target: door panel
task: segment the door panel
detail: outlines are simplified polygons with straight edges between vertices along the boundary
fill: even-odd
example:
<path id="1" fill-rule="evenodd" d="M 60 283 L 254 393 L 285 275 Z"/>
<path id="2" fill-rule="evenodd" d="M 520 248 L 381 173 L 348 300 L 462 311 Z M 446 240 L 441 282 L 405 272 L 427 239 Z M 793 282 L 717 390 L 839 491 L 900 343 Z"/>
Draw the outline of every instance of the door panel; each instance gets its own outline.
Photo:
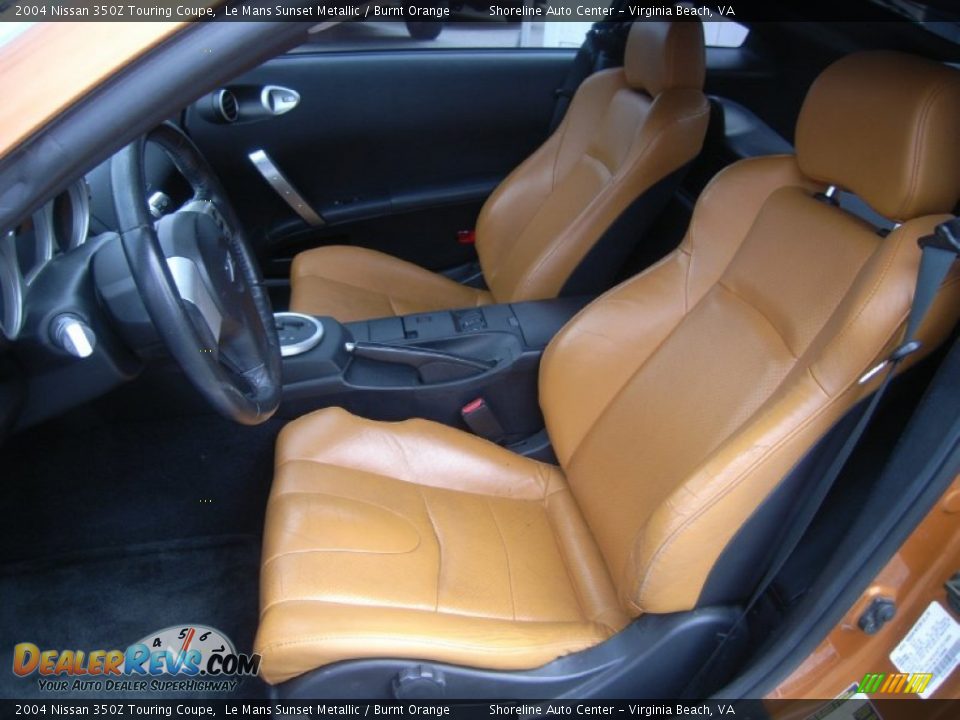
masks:
<path id="1" fill-rule="evenodd" d="M 291 256 L 299 250 L 323 244 L 352 244 L 381 250 L 432 269 L 444 269 L 473 259 L 473 248 L 456 243 L 456 231 L 473 228 L 482 203 L 499 181 L 544 141 L 555 101 L 554 90 L 561 85 L 573 56 L 572 50 L 432 50 L 294 54 L 277 58 L 243 76 L 228 87 L 240 98 L 240 119 L 233 123 L 217 122 L 208 96 L 186 111 L 187 130 L 217 170 L 247 227 L 251 230 L 268 275 L 285 278 Z M 301 220 L 257 172 L 247 154 L 262 148 L 295 189 L 325 221 L 323 227 L 311 227 Z M 293 90 L 301 96 L 295 108 L 280 115 L 245 110 L 245 101 L 270 84 Z"/>

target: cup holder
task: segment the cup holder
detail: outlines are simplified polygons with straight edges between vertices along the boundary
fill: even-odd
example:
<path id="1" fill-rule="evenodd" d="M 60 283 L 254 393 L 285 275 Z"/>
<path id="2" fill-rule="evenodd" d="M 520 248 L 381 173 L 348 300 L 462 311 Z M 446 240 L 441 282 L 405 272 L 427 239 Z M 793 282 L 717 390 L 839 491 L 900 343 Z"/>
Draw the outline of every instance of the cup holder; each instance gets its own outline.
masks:
<path id="1" fill-rule="evenodd" d="M 323 340 L 324 330 L 323 325 L 317 318 L 299 313 L 287 312 L 273 313 L 280 344 L 282 357 L 291 357 L 305 353 L 316 347 Z"/>

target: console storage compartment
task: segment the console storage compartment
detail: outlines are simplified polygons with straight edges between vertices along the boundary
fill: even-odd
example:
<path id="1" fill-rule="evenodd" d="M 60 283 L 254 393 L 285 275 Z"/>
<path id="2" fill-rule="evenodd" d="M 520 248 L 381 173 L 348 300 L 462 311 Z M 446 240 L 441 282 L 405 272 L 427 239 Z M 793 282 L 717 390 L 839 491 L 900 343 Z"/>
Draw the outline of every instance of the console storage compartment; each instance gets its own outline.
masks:
<path id="1" fill-rule="evenodd" d="M 322 407 L 339 406 L 361 416 L 384 420 L 399 420 L 418 416 L 466 429 L 460 409 L 481 397 L 503 427 L 505 443 L 520 441 L 544 428 L 537 397 L 537 375 L 541 356 L 550 339 L 590 298 L 562 298 L 553 300 L 486 306 L 371 320 L 343 325 L 329 317 L 319 318 L 324 328 L 321 342 L 307 352 L 284 358 L 284 412 L 297 415 Z"/>

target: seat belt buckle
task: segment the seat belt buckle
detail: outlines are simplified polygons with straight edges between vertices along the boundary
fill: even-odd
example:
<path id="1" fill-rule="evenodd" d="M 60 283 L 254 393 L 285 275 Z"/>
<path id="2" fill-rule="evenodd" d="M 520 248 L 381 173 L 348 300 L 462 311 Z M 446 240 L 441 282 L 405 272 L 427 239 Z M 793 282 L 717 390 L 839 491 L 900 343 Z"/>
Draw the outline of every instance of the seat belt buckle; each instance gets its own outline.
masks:
<path id="1" fill-rule="evenodd" d="M 912 340 L 902 344 L 892 351 L 889 356 L 863 374 L 858 380 L 858 384 L 862 385 L 868 382 L 882 370 L 892 363 L 898 363 L 921 348 L 922 344 L 916 340 Z"/>
<path id="2" fill-rule="evenodd" d="M 921 248 L 931 247 L 952 252 L 956 254 L 960 255 L 960 218 L 953 218 L 952 220 L 941 223 L 936 227 L 931 235 L 920 237 L 917 242 Z"/>
<path id="3" fill-rule="evenodd" d="M 476 230 L 461 230 L 457 232 L 457 243 L 464 245 L 474 245 L 476 242 Z"/>
<path id="4" fill-rule="evenodd" d="M 476 435 L 499 444 L 503 440 L 505 433 L 502 426 L 493 412 L 481 396 L 464 405 L 461 409 L 461 416 L 468 428 Z"/>

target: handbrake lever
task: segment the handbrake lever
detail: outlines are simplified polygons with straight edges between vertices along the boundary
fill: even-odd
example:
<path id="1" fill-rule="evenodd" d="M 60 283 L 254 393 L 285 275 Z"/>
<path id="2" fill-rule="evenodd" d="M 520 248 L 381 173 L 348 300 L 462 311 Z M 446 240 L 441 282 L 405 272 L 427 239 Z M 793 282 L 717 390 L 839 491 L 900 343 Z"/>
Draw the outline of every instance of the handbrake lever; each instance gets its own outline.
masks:
<path id="1" fill-rule="evenodd" d="M 454 380 L 480 374 L 494 367 L 497 362 L 468 358 L 445 352 L 421 347 L 391 345 L 382 343 L 360 341 L 344 343 L 346 351 L 355 357 L 396 364 L 406 365 L 416 369 L 422 382 L 427 383 L 436 383 Z"/>

